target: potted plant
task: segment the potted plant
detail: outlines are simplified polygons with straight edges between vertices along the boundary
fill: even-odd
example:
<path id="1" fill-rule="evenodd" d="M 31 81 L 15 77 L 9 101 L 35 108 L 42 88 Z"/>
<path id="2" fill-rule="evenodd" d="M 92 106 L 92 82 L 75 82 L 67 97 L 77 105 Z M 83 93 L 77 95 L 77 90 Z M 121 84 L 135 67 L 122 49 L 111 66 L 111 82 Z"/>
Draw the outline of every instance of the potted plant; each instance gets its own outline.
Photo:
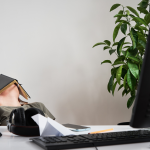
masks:
<path id="1" fill-rule="evenodd" d="M 150 20 L 150 5 L 149 0 L 142 0 L 138 5 L 137 10 L 129 6 L 124 7 L 120 4 L 115 4 L 110 8 L 110 12 L 118 8 L 122 7 L 120 11 L 114 16 L 116 19 L 115 24 L 117 24 L 113 32 L 113 43 L 112 43 L 108 40 L 104 40 L 104 42 L 100 42 L 95 44 L 93 47 L 99 46 L 100 45 L 104 45 L 103 50 L 108 50 L 110 55 L 116 55 L 116 60 L 113 62 L 109 60 L 105 60 L 100 64 L 109 63 L 110 63 L 112 67 L 111 72 L 111 76 L 108 83 L 107 87 L 108 91 L 114 95 L 114 92 L 117 84 L 119 84 L 119 86 L 118 91 L 123 88 L 122 95 L 123 96 L 129 94 L 130 94 L 130 97 L 127 102 L 127 107 L 130 108 L 134 101 L 136 94 L 136 90 L 138 85 L 140 72 L 145 51 L 146 42 L 147 38 Z M 123 36 L 119 41 L 115 41 L 118 34 L 118 32 L 122 32 Z M 127 37 L 130 37 L 131 41 L 126 41 Z M 142 14 L 143 18 L 139 16 Z"/>

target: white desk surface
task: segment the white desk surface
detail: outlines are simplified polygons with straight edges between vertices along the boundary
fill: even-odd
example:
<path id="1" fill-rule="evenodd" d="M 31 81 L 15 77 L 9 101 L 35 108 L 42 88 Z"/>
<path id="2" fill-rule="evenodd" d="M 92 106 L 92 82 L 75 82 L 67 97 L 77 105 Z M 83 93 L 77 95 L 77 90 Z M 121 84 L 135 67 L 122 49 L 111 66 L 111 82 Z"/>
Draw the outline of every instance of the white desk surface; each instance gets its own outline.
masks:
<path id="1" fill-rule="evenodd" d="M 8 131 L 6 127 L 2 126 L 0 128 L 0 132 L 2 133 L 2 137 L 0 137 L 0 150 L 21 150 L 43 150 L 42 148 L 35 144 L 31 141 L 30 142 L 29 137 L 25 137 L 17 136 L 9 132 Z M 150 142 L 145 142 L 145 143 L 127 144 L 122 145 L 104 146 L 98 147 L 97 146 L 98 150 L 150 150 Z M 110 125 L 102 126 L 103 125 L 99 126 L 91 126 L 90 125 L 91 129 L 90 131 L 79 132 L 79 134 L 85 134 L 89 132 L 97 131 L 111 128 L 115 129 L 111 132 L 116 131 L 123 131 L 134 130 L 134 129 L 128 126 L 124 126 Z M 96 150 L 95 147 L 90 147 L 92 148 L 83 148 L 80 150 Z M 79 150 L 81 149 L 76 149 Z"/>

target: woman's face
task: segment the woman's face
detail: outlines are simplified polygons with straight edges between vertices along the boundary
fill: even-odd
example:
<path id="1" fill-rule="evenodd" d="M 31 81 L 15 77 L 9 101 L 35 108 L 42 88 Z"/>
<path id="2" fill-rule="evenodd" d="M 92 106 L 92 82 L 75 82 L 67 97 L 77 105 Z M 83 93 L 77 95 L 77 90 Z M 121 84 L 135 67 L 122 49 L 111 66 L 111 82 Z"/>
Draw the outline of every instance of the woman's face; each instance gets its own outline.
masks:
<path id="1" fill-rule="evenodd" d="M 3 92 L 2 91 L 1 95 L 5 96 L 9 96 L 7 95 L 15 97 L 19 97 L 19 92 L 18 87 L 14 84 L 12 85 Z"/>

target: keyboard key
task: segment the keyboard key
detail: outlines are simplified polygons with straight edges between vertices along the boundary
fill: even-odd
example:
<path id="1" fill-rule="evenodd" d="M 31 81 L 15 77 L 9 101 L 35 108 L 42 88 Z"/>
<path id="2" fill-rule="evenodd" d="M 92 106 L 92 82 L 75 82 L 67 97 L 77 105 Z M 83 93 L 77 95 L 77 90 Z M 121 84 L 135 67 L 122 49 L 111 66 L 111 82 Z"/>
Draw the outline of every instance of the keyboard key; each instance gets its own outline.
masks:
<path id="1" fill-rule="evenodd" d="M 67 139 L 65 138 L 59 137 L 59 139 L 63 142 L 67 142 Z"/>
<path id="2" fill-rule="evenodd" d="M 44 142 L 45 143 L 49 143 L 49 141 L 42 137 L 40 137 L 40 140 Z"/>

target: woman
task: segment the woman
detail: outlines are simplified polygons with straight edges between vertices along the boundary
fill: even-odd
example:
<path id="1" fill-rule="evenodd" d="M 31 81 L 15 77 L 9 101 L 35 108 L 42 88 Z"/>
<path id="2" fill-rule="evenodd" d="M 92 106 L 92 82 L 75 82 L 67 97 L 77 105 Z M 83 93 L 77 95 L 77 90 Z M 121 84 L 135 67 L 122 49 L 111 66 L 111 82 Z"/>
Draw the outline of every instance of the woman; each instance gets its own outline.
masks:
<path id="1" fill-rule="evenodd" d="M 45 104 L 39 103 L 41 102 L 28 103 L 21 105 L 20 102 L 19 96 L 19 92 L 18 88 L 16 84 L 14 84 L 12 85 L 3 92 L 0 95 L 0 126 L 5 126 L 7 125 L 7 121 L 12 110 L 20 107 L 23 107 L 24 109 L 25 110 L 32 107 L 40 109 L 44 112 L 46 117 L 51 117 L 49 118 L 55 119 L 55 118 L 44 105 Z"/>

